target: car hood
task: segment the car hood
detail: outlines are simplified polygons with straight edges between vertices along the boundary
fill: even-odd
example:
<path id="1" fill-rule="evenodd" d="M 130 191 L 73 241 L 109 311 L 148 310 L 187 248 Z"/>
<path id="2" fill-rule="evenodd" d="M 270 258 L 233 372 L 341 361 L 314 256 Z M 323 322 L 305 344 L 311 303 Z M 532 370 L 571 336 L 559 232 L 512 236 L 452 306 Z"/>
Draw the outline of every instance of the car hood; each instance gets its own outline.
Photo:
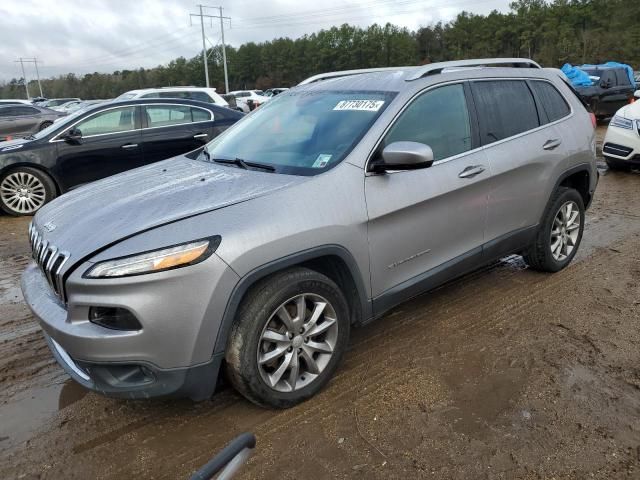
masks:
<path id="1" fill-rule="evenodd" d="M 636 119 L 640 119 L 640 100 L 635 102 L 627 105 L 618 110 L 615 114 L 632 120 Z"/>
<path id="2" fill-rule="evenodd" d="M 33 225 L 49 244 L 70 253 L 74 264 L 99 250 L 141 232 L 185 218 L 198 215 L 268 194 L 291 185 L 307 181 L 310 177 L 284 175 L 236 168 L 187 158 L 180 156 L 85 185 L 62 196 L 40 209 L 34 218 Z"/>

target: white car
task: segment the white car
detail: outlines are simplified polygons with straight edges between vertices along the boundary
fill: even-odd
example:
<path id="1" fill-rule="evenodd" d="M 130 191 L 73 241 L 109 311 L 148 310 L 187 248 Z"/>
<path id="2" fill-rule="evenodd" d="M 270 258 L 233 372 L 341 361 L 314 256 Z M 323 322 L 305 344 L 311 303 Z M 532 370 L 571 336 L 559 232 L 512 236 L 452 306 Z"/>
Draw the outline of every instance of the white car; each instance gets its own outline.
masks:
<path id="1" fill-rule="evenodd" d="M 13 105 L 24 104 L 29 105 L 33 104 L 30 101 L 21 99 L 0 99 L 0 105 Z"/>
<path id="2" fill-rule="evenodd" d="M 268 101 L 270 97 L 264 95 L 261 90 L 243 90 L 239 91 L 233 91 L 228 93 L 235 97 L 237 106 L 241 108 L 244 113 L 247 113 L 255 108 Z"/>
<path id="3" fill-rule="evenodd" d="M 188 99 L 210 103 L 226 107 L 230 105 L 217 93 L 215 88 L 195 87 L 163 87 L 161 88 L 152 88 L 133 90 L 123 93 L 114 100 L 128 100 L 142 98 L 175 98 Z"/>
<path id="4" fill-rule="evenodd" d="M 610 169 L 619 169 L 640 168 L 640 101 L 637 100 L 633 103 L 626 105 L 617 111 L 615 115 L 611 120 L 608 127 L 603 146 L 603 154 Z M 636 99 L 640 99 L 640 89 L 634 95 Z"/>

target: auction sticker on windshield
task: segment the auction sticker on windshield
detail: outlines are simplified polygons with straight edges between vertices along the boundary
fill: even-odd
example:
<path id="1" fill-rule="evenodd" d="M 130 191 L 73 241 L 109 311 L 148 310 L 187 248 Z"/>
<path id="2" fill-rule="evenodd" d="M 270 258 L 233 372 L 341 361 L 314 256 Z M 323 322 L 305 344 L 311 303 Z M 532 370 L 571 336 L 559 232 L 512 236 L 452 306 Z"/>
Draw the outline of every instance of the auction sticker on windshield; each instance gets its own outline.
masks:
<path id="1" fill-rule="evenodd" d="M 376 112 L 381 108 L 385 101 L 379 100 L 343 100 L 336 105 L 333 110 L 342 110 L 371 111 Z"/>
<path id="2" fill-rule="evenodd" d="M 332 156 L 331 154 L 320 154 L 315 161 L 312 166 L 312 168 L 323 168 L 327 165 L 330 160 Z"/>

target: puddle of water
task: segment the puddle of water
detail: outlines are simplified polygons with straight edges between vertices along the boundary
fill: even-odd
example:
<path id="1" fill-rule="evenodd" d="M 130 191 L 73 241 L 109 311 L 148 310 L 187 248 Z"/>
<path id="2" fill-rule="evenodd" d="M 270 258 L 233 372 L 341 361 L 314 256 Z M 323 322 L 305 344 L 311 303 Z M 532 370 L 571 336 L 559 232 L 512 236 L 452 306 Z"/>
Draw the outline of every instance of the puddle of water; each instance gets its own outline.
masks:
<path id="1" fill-rule="evenodd" d="M 57 412 L 82 399 L 88 392 L 84 387 L 69 379 L 64 382 L 46 387 L 31 389 L 23 393 L 18 394 L 7 403 L 0 406 L 0 450 L 14 446 L 29 439 L 31 435 L 52 419 Z"/>

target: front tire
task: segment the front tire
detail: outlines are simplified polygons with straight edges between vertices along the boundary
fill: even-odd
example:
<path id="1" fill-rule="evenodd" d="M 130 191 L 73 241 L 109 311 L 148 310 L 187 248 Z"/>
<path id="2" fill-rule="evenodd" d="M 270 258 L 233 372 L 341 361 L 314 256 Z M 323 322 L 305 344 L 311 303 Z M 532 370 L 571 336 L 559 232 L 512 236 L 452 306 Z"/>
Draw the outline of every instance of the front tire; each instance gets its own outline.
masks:
<path id="1" fill-rule="evenodd" d="M 325 275 L 305 268 L 294 268 L 266 278 L 254 286 L 244 298 L 231 331 L 225 355 L 228 375 L 234 387 L 249 400 L 263 407 L 289 408 L 315 395 L 329 381 L 339 364 L 348 344 L 350 325 L 349 311 L 345 297 L 337 285 Z"/>
<path id="2" fill-rule="evenodd" d="M 534 242 L 528 251 L 524 254 L 524 258 L 531 268 L 541 271 L 550 272 L 556 272 L 566 267 L 574 257 L 579 247 L 583 235 L 585 215 L 584 202 L 581 195 L 573 188 L 559 187 L 554 193 L 548 206 L 542 223 L 539 229 Z"/>
<path id="3" fill-rule="evenodd" d="M 56 197 L 56 189 L 53 180 L 46 174 L 36 169 L 28 167 L 20 167 L 0 175 L 0 209 L 12 216 L 16 216 L 33 215 L 44 205 Z"/>

